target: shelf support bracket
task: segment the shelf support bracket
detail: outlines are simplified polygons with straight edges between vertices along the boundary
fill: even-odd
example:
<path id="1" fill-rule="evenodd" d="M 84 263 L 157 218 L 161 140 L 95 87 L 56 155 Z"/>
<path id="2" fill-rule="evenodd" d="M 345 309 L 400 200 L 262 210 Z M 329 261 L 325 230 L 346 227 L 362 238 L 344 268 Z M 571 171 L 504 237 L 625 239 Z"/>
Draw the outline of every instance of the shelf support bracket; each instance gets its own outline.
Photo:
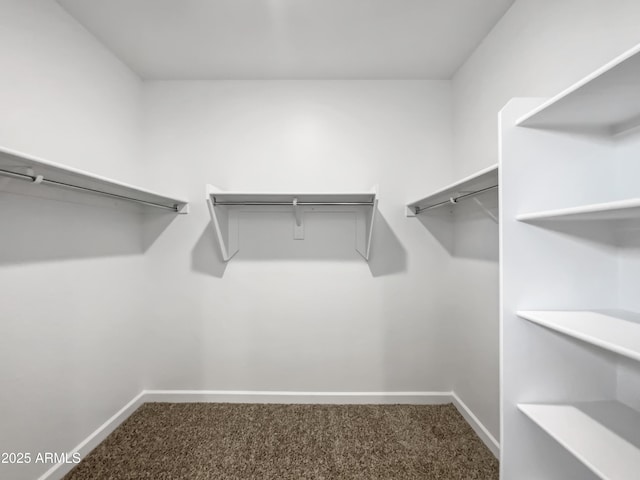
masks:
<path id="1" fill-rule="evenodd" d="M 295 219 L 294 232 L 294 240 L 304 240 L 304 228 L 303 224 L 302 213 L 298 204 L 298 199 L 294 197 L 293 202 L 293 211 Z"/>
<path id="2" fill-rule="evenodd" d="M 494 223 L 498 224 L 499 220 L 494 213 L 489 210 L 477 197 L 474 197 L 473 200 L 481 209 L 481 210 L 491 218 Z"/>
<path id="3" fill-rule="evenodd" d="M 377 208 L 378 202 L 378 187 L 377 185 L 372 188 L 373 194 L 373 205 L 362 209 L 356 217 L 356 241 L 356 249 L 363 258 L 368 261 L 370 256 L 370 252 Z"/>
<path id="4" fill-rule="evenodd" d="M 189 205 L 188 203 L 181 206 L 179 205 L 175 205 L 176 212 L 179 214 L 188 214 L 190 211 Z"/>

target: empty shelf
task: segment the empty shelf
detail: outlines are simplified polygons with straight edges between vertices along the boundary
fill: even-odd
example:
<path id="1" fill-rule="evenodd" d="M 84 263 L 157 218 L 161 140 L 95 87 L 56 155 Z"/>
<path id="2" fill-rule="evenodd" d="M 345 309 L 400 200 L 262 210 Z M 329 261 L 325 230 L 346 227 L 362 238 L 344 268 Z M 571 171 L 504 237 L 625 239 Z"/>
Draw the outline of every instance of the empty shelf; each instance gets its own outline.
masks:
<path id="1" fill-rule="evenodd" d="M 552 98 L 518 120 L 518 126 L 575 131 L 602 131 L 603 133 L 614 134 L 630 129 L 640 124 L 640 90 L 636 87 L 640 81 L 640 46 L 627 52 L 558 95 Z"/>
<path id="2" fill-rule="evenodd" d="M 0 176 L 44 184 L 81 192 L 106 196 L 120 200 L 135 202 L 149 207 L 169 210 L 178 213 L 188 213 L 188 201 L 164 195 L 84 171 L 0 147 Z"/>
<path id="3" fill-rule="evenodd" d="M 637 480 L 640 470 L 640 440 L 637 435 L 640 430 L 640 415 L 635 411 L 617 402 L 587 402 L 569 405 L 518 404 L 518 408 L 548 434 L 558 442 L 601 479 L 606 480 Z"/>
<path id="4" fill-rule="evenodd" d="M 215 191 L 211 190 L 210 197 L 215 206 L 221 205 L 244 206 L 244 205 L 255 206 L 293 205 L 294 198 L 299 206 L 304 204 L 343 206 L 356 205 L 373 206 L 376 197 L 375 192 L 359 193 L 272 193 L 228 192 Z"/>
<path id="5" fill-rule="evenodd" d="M 604 221 L 623 220 L 640 219 L 640 198 L 624 200 L 559 209 L 517 215 L 516 220 L 525 222 L 546 221 Z"/>
<path id="6" fill-rule="evenodd" d="M 474 174 L 464 178 L 407 205 L 407 215 L 412 216 L 433 208 L 443 205 L 450 204 L 460 198 L 491 190 L 497 191 L 498 181 L 498 165 L 495 164 Z"/>
<path id="7" fill-rule="evenodd" d="M 640 361 L 640 314 L 619 310 L 604 311 L 518 311 L 517 315 L 522 318 L 621 355 Z"/>

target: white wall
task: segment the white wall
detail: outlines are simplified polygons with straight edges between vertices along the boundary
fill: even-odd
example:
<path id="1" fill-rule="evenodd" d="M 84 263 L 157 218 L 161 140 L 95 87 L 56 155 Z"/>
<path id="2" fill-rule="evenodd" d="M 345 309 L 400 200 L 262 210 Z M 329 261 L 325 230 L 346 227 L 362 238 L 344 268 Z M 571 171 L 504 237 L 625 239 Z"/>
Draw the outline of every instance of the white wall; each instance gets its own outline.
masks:
<path id="1" fill-rule="evenodd" d="M 462 177 L 496 162 L 498 157 L 498 135 L 497 114 L 512 97 L 548 97 L 557 93 L 639 42 L 640 3 L 635 0 L 517 0 L 479 47 L 452 79 L 455 169 L 458 177 Z M 452 278 L 462 279 L 458 292 L 460 298 L 471 299 L 466 302 L 459 302 L 453 321 L 462 326 L 457 358 L 463 360 L 456 369 L 458 373 L 454 388 L 497 438 L 499 428 L 498 375 L 498 263 L 476 259 L 455 259 L 452 266 Z M 484 234 L 479 231 L 475 235 L 480 240 Z M 473 345 L 473 350 L 469 352 L 468 345 Z"/>
<path id="2" fill-rule="evenodd" d="M 0 192 L 0 306 L 2 322 L 0 345 L 0 452 L 30 452 L 34 460 L 38 452 L 66 452 L 87 436 L 143 388 L 141 337 L 144 329 L 140 291 L 144 274 L 140 222 L 136 213 L 117 210 L 74 193 L 53 197 L 47 189 L 12 180 L 10 187 L 15 193 Z M 0 57 L 3 67 L 0 81 L 0 145 L 128 181 L 134 181 L 141 166 L 137 154 L 140 81 L 51 0 L 1 0 L 0 5 Z M 32 463 L 28 465 L 0 465 L 0 478 L 33 479 L 52 466 Z"/>
<path id="3" fill-rule="evenodd" d="M 551 97 L 640 42 L 640 33 L 637 27 L 640 17 L 640 3 L 635 0 L 517 0 L 510 9 L 453 78 L 453 89 L 456 172 L 465 175 L 496 162 L 498 152 L 497 113 L 512 97 Z"/>
<path id="4" fill-rule="evenodd" d="M 403 204 L 452 179 L 449 82 L 431 81 L 232 81 L 228 82 L 156 82 L 145 85 L 145 158 L 153 166 L 158 188 L 180 183 L 188 186 L 187 195 L 194 200 L 191 214 L 169 226 L 148 252 L 147 263 L 155 292 L 153 342 L 160 351 L 153 375 L 155 388 L 315 391 L 449 391 L 451 387 L 448 354 L 446 297 L 441 286 L 448 264 L 448 254 L 418 220 L 405 218 Z M 381 200 L 369 265 L 355 252 L 353 221 L 340 215 L 308 215 L 305 241 L 292 240 L 292 213 L 249 216 L 240 226 L 240 252 L 227 264 L 222 263 L 204 200 L 205 182 L 229 190 L 286 191 L 359 191 L 379 183 Z M 148 228 L 164 228 L 151 222 Z"/>
<path id="5" fill-rule="evenodd" d="M 46 202 L 34 196 L 0 193 L 0 281 L 5 328 L 0 340 L 1 414 L 0 450 L 68 450 L 143 387 L 170 388 L 390 391 L 454 389 L 498 438 L 498 312 L 495 228 L 488 217 L 457 226 L 459 237 L 487 242 L 477 251 L 464 241 L 451 251 L 418 220 L 402 217 L 404 204 L 447 182 L 497 162 L 497 113 L 512 96 L 551 96 L 639 41 L 640 4 L 634 0 L 518 0 L 450 83 L 423 81 L 161 82 L 147 84 L 141 105 L 139 80 L 50 0 L 0 0 L 0 56 L 4 66 L 0 84 L 0 144 L 99 173 L 183 194 L 193 200 L 193 212 L 170 223 L 166 217 L 148 217 L 142 240 L 136 214 L 70 202 Z M 370 264 L 365 263 L 353 250 L 350 218 L 319 216 L 307 222 L 307 239 L 300 244 L 291 240 L 289 215 L 257 216 L 242 223 L 241 253 L 227 265 L 220 260 L 203 198 L 205 182 L 229 189 L 300 190 L 353 190 L 380 184 L 381 202 Z M 0 472 L 13 478 L 31 477 L 43 467 L 35 465 Z M 138 109 L 142 104 L 144 125 L 140 130 Z M 151 360 L 152 372 L 137 366 Z M 141 131 L 144 150 L 138 150 Z"/>

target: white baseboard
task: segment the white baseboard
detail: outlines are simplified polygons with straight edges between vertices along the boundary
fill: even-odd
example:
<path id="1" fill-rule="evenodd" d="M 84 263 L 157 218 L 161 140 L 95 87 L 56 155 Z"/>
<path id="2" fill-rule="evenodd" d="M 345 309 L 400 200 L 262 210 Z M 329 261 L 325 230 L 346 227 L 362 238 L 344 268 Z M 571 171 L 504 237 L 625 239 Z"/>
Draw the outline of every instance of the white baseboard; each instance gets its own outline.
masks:
<path id="1" fill-rule="evenodd" d="M 458 396 L 455 392 L 451 392 L 451 396 L 454 405 L 483 442 L 497 459 L 500 455 L 500 445 L 499 443 L 482 423 L 469 408 Z"/>
<path id="2" fill-rule="evenodd" d="M 149 390 L 145 392 L 145 402 L 167 402 L 176 403 L 199 402 L 226 403 L 274 403 L 297 404 L 414 404 L 423 405 L 452 403 L 451 392 L 302 392 L 280 391 L 217 391 L 195 390 Z"/>
<path id="3" fill-rule="evenodd" d="M 301 392 L 279 391 L 218 391 L 196 390 L 144 390 L 134 398 L 72 450 L 69 454 L 80 453 L 82 459 L 121 424 L 139 407 L 146 402 L 191 403 L 195 402 L 216 403 L 270 403 L 293 404 L 403 404 L 424 405 L 453 403 L 458 410 L 480 438 L 497 458 L 499 454 L 499 444 L 479 420 L 454 392 Z M 60 463 L 55 465 L 37 479 L 40 480 L 55 480 L 63 478 L 76 464 Z"/>
<path id="4" fill-rule="evenodd" d="M 86 456 L 122 423 L 140 406 L 144 403 L 145 392 L 142 391 L 122 408 L 99 427 L 69 453 L 70 458 L 76 453 L 79 453 L 82 459 Z M 49 480 L 60 479 L 75 467 L 75 463 L 59 463 L 54 465 L 37 479 L 40 480 Z"/>

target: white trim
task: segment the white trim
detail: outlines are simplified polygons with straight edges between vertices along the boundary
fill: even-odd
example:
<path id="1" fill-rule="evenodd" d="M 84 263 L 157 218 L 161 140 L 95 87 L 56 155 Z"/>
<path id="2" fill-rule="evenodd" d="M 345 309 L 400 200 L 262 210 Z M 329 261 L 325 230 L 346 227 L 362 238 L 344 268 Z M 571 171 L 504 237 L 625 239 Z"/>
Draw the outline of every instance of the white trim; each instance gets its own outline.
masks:
<path id="1" fill-rule="evenodd" d="M 478 436 L 493 454 L 498 459 L 500 455 L 500 444 L 489 431 L 454 391 L 451 395 L 454 405 L 472 428 Z"/>
<path id="2" fill-rule="evenodd" d="M 450 403 L 452 398 L 451 392 L 305 392 L 283 391 L 229 391 L 207 390 L 148 390 L 144 392 L 146 402 L 166 402 L 179 403 L 198 402 L 257 403 L 344 404 L 441 404 Z"/>
<path id="3" fill-rule="evenodd" d="M 84 440 L 80 443 L 68 454 L 70 458 L 76 453 L 80 453 L 81 458 L 85 457 L 123 422 L 140 406 L 144 403 L 145 390 L 144 390 L 135 397 L 116 413 L 100 426 Z M 53 466 L 38 478 L 38 480 L 50 480 L 62 478 L 77 465 L 73 463 L 59 463 Z"/>

